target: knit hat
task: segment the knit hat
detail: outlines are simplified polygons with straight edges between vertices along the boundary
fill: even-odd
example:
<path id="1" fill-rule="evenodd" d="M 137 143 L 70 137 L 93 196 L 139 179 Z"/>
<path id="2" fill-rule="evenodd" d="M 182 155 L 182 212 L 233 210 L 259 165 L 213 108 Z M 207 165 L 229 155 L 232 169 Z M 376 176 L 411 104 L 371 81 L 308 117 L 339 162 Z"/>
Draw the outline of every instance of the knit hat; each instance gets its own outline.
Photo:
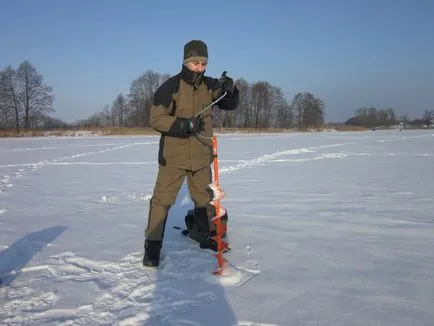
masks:
<path id="1" fill-rule="evenodd" d="M 195 61 L 203 61 L 207 62 L 208 60 L 208 53 L 206 44 L 202 41 L 198 40 L 193 40 L 184 45 L 184 64 L 188 62 Z"/>

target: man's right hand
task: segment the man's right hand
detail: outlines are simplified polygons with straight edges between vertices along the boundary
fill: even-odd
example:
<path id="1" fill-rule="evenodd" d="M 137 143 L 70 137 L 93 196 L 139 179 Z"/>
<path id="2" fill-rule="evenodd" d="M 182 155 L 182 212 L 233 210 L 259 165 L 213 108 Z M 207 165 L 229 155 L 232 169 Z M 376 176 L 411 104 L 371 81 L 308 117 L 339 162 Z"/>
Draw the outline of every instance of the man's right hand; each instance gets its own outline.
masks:
<path id="1" fill-rule="evenodd" d="M 205 124 L 203 118 L 199 117 L 195 117 L 188 119 L 189 118 L 178 117 L 169 129 L 165 134 L 168 136 L 185 138 L 195 133 L 199 133 L 203 131 Z"/>
<path id="2" fill-rule="evenodd" d="M 205 124 L 203 118 L 199 116 L 197 116 L 192 118 L 188 120 L 189 132 L 192 133 L 199 133 L 203 131 L 204 131 Z"/>

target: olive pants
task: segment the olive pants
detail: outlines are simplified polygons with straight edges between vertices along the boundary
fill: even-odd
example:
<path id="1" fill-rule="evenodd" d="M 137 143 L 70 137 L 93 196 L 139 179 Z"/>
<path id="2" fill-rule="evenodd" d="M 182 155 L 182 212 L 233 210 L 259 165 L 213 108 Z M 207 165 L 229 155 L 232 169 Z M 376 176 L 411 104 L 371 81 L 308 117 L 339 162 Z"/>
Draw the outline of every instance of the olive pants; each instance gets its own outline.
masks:
<path id="1" fill-rule="evenodd" d="M 148 224 L 145 233 L 146 239 L 152 241 L 163 241 L 165 226 L 170 207 L 175 203 L 179 190 L 187 176 L 187 182 L 190 195 L 196 207 L 200 207 L 207 206 L 213 198 L 213 193 L 209 186 L 212 181 L 212 174 L 210 166 L 194 171 L 164 166 L 160 165 L 154 190 L 150 203 L 149 209 Z"/>

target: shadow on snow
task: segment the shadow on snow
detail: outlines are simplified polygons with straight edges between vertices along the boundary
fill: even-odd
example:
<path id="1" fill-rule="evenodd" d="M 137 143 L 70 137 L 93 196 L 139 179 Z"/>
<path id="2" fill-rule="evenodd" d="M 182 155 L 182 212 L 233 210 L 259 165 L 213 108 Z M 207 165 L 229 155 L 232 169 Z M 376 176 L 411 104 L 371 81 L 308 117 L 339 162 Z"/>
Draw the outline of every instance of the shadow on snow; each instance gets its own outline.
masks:
<path id="1" fill-rule="evenodd" d="M 66 227 L 60 226 L 55 226 L 31 233 L 19 239 L 7 248 L 0 252 L 0 272 L 1 286 L 6 286 L 10 284 L 20 275 L 21 271 L 31 260 L 36 254 L 62 234 L 66 229 Z"/>
<path id="2" fill-rule="evenodd" d="M 190 198 L 187 185 L 183 183 L 175 203 L 170 210 L 166 225 L 162 256 L 162 266 L 158 269 L 156 285 L 153 298 L 158 297 L 158 292 L 165 292 L 169 288 L 175 293 L 186 293 L 182 303 L 186 311 L 177 311 L 171 306 L 175 303 L 169 300 L 154 300 L 146 325 L 172 324 L 176 319 L 176 325 L 237 325 L 236 317 L 226 298 L 224 287 L 217 282 L 212 282 L 213 277 L 212 272 L 217 265 L 212 251 L 200 249 L 198 244 L 180 234 L 180 230 L 174 229 L 174 225 L 185 229 L 185 216 L 188 210 L 192 208 L 193 204 Z M 167 276 L 173 272 L 179 276 L 168 280 Z M 165 301 L 169 306 L 163 308 Z"/>

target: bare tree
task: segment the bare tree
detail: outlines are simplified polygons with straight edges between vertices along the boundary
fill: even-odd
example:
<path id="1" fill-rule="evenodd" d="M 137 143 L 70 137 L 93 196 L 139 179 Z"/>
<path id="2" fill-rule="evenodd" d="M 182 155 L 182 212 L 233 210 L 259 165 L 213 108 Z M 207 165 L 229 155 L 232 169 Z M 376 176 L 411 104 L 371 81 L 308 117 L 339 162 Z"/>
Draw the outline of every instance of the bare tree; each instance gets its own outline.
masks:
<path id="1" fill-rule="evenodd" d="M 286 112 L 287 113 L 286 118 L 292 120 L 290 113 L 291 112 L 289 106 L 286 101 L 282 91 L 279 87 L 274 86 L 270 86 L 270 96 L 269 107 L 267 115 L 268 127 L 276 127 L 277 125 L 278 115 L 280 110 L 285 107 L 289 108 Z M 289 126 L 292 121 L 290 121 L 286 124 Z"/>
<path id="2" fill-rule="evenodd" d="M 141 127 L 146 127 L 150 125 L 150 109 L 152 105 L 152 99 L 155 92 L 160 85 L 167 79 L 168 75 L 161 75 L 152 71 L 153 70 L 149 70 L 144 73 L 138 78 L 132 82 L 128 96 L 130 105 L 132 111 L 132 115 L 135 121 L 134 125 Z"/>
<path id="3" fill-rule="evenodd" d="M 271 88 L 269 82 L 262 81 L 256 83 L 252 85 L 252 100 L 251 102 L 253 114 L 253 119 L 254 119 L 252 127 L 257 128 L 255 129 L 262 128 L 268 128 L 268 120 L 270 107 L 271 97 Z"/>
<path id="4" fill-rule="evenodd" d="M 424 122 L 425 125 L 429 128 L 434 122 L 433 123 L 434 117 L 434 110 L 425 110 L 425 111 L 422 118 Z"/>
<path id="5" fill-rule="evenodd" d="M 300 130 L 305 131 L 310 127 L 318 128 L 323 124 L 324 120 L 324 105 L 323 101 L 319 99 L 314 97 L 314 95 L 308 92 L 298 93 L 295 95 L 291 105 L 296 115 L 297 125 Z"/>
<path id="6" fill-rule="evenodd" d="M 20 129 L 20 120 L 21 104 L 18 97 L 19 91 L 18 78 L 17 73 L 11 66 L 7 66 L 4 70 L 0 72 L 0 104 L 4 119 L 5 124 L 8 125 L 8 121 L 9 116 L 14 116 L 15 120 L 15 126 L 18 133 Z"/>
<path id="7" fill-rule="evenodd" d="M 267 81 L 266 83 L 265 81 L 263 90 L 262 109 L 262 116 L 260 120 L 260 127 L 265 128 L 269 128 L 270 126 L 270 122 L 273 116 L 274 93 L 274 89 Z"/>
<path id="8" fill-rule="evenodd" d="M 294 96 L 291 106 L 296 115 L 297 125 L 300 131 L 301 130 L 305 130 L 305 124 L 304 126 L 305 117 L 304 119 L 305 110 L 304 110 L 306 105 L 305 104 L 305 93 L 299 93 Z"/>
<path id="9" fill-rule="evenodd" d="M 101 121 L 100 123 L 104 126 L 109 126 L 114 125 L 114 119 L 112 109 L 109 105 L 105 105 L 100 115 L 101 117 Z"/>
<path id="10" fill-rule="evenodd" d="M 286 100 L 280 88 L 271 85 L 267 82 L 263 81 L 251 85 L 243 79 L 238 79 L 236 82 L 239 92 L 240 99 L 238 108 L 234 111 L 220 113 L 219 111 L 214 111 L 214 125 L 228 127 L 251 128 L 262 129 L 260 128 L 278 127 L 277 124 L 282 122 L 282 114 L 285 113 L 284 122 L 285 127 L 289 127 L 292 123 L 292 116 L 291 109 Z"/>
<path id="11" fill-rule="evenodd" d="M 128 108 L 127 101 L 123 94 L 119 93 L 112 105 L 113 115 L 114 116 L 116 117 L 116 121 L 118 125 L 122 127 L 125 123 L 125 119 L 124 118 L 126 117 Z"/>
<path id="12" fill-rule="evenodd" d="M 18 67 L 17 73 L 19 85 L 19 98 L 22 103 L 24 110 L 24 127 L 27 132 L 29 125 L 29 120 L 32 115 L 38 116 L 36 115 L 54 111 L 52 107 L 54 97 L 52 87 L 44 83 L 42 75 L 37 72 L 36 68 L 27 61 L 25 61 Z"/>
<path id="13" fill-rule="evenodd" d="M 251 98 L 251 88 L 249 84 L 246 80 L 242 79 L 238 79 L 236 83 L 237 87 L 239 91 L 239 104 L 238 108 L 234 111 L 235 127 L 247 127 L 252 119 L 251 104 L 250 106 Z"/>
<path id="14" fill-rule="evenodd" d="M 274 125 L 277 128 L 288 128 L 292 127 L 293 121 L 293 113 L 291 107 L 286 100 L 280 88 L 274 88 L 274 98 L 276 110 L 276 113 Z"/>
<path id="15" fill-rule="evenodd" d="M 305 126 L 312 128 L 320 128 L 324 123 L 324 103 L 321 99 L 317 98 L 313 98 L 315 99 L 311 102 L 309 102 L 309 104 L 306 109 L 307 113 L 306 112 L 304 116 L 305 118 Z"/>

